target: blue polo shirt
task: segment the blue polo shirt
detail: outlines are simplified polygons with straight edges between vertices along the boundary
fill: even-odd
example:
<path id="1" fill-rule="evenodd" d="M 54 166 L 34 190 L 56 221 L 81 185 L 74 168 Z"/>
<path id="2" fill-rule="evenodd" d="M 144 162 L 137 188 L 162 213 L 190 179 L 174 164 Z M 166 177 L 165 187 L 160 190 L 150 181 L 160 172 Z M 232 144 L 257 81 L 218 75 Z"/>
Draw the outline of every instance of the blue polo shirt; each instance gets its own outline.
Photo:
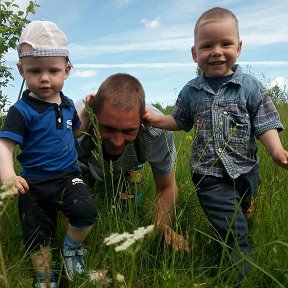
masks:
<path id="1" fill-rule="evenodd" d="M 22 170 L 21 175 L 25 177 L 44 178 L 54 176 L 60 173 L 72 171 L 80 171 L 76 163 L 78 156 L 75 144 L 73 129 L 79 128 L 80 122 L 73 101 L 65 96 L 60 91 L 61 100 L 61 104 L 49 103 L 29 96 L 30 90 L 24 91 L 21 99 L 19 100 L 9 109 L 5 123 L 0 132 L 0 137 L 10 139 L 20 145 L 21 151 L 17 158 L 22 166 Z"/>

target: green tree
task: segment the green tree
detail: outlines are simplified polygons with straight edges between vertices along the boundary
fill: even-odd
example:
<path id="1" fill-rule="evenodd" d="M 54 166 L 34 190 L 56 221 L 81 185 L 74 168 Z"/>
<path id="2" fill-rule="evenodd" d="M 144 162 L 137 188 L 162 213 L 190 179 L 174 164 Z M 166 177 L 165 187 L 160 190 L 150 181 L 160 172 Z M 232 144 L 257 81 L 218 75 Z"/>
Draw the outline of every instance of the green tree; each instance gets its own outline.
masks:
<path id="1" fill-rule="evenodd" d="M 7 53 L 9 48 L 15 49 L 22 29 L 26 24 L 30 22 L 28 19 L 29 14 L 35 14 L 35 8 L 40 6 L 36 2 L 31 0 L 28 5 L 25 11 L 21 11 L 18 5 L 13 0 L 7 1 L 3 1 L 1 0 L 0 5 L 0 64 L 0 113 L 5 105 L 9 103 L 7 96 L 3 94 L 2 87 L 6 87 L 9 85 L 10 81 L 14 80 L 11 72 L 12 68 L 6 65 L 6 61 L 4 57 L 5 53 Z"/>

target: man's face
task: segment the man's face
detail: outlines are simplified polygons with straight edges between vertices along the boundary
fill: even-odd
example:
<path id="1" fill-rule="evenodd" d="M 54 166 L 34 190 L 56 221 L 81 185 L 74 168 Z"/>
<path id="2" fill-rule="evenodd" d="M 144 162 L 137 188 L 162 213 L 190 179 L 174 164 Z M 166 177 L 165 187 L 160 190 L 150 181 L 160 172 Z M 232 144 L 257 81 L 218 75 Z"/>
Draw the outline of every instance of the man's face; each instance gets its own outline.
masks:
<path id="1" fill-rule="evenodd" d="M 96 114 L 99 126 L 99 130 L 102 140 L 102 144 L 106 152 L 111 155 L 121 155 L 123 152 L 127 144 L 134 141 L 138 133 L 139 128 L 141 123 L 139 109 L 137 105 L 131 111 L 122 110 L 113 106 L 110 102 L 105 102 L 101 111 L 97 115 Z"/>

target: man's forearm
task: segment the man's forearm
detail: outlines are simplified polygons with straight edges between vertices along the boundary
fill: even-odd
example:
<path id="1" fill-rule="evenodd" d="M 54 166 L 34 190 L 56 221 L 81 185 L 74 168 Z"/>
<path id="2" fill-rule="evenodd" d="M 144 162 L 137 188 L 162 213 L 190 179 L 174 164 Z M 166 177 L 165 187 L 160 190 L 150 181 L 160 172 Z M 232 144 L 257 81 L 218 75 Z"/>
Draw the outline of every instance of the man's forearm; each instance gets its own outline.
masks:
<path id="1" fill-rule="evenodd" d="M 178 198 L 178 193 L 176 185 L 175 187 L 171 188 L 173 187 L 168 188 L 164 191 L 159 192 L 157 202 L 157 225 L 166 225 L 170 226 L 173 215 L 174 208 Z"/>

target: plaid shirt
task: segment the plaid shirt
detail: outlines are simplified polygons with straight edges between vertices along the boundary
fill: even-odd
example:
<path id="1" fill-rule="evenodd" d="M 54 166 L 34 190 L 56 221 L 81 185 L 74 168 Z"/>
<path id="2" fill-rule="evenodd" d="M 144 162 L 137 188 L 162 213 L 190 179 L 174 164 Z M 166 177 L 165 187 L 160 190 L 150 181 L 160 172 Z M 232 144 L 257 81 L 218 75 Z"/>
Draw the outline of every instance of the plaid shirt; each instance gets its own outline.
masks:
<path id="1" fill-rule="evenodd" d="M 222 177 L 227 172 L 231 178 L 235 179 L 242 174 L 247 173 L 258 163 L 257 152 L 256 138 L 265 132 L 271 129 L 283 130 L 278 113 L 271 99 L 263 86 L 257 79 L 250 75 L 243 73 L 239 65 L 234 65 L 233 69 L 234 73 L 231 79 L 222 85 L 216 94 L 206 81 L 204 75 L 199 76 L 186 84 L 181 91 L 176 102 L 176 108 L 172 115 L 176 121 L 179 127 L 185 131 L 190 131 L 194 126 L 195 130 L 193 145 L 193 150 L 190 164 L 192 173 Z"/>

